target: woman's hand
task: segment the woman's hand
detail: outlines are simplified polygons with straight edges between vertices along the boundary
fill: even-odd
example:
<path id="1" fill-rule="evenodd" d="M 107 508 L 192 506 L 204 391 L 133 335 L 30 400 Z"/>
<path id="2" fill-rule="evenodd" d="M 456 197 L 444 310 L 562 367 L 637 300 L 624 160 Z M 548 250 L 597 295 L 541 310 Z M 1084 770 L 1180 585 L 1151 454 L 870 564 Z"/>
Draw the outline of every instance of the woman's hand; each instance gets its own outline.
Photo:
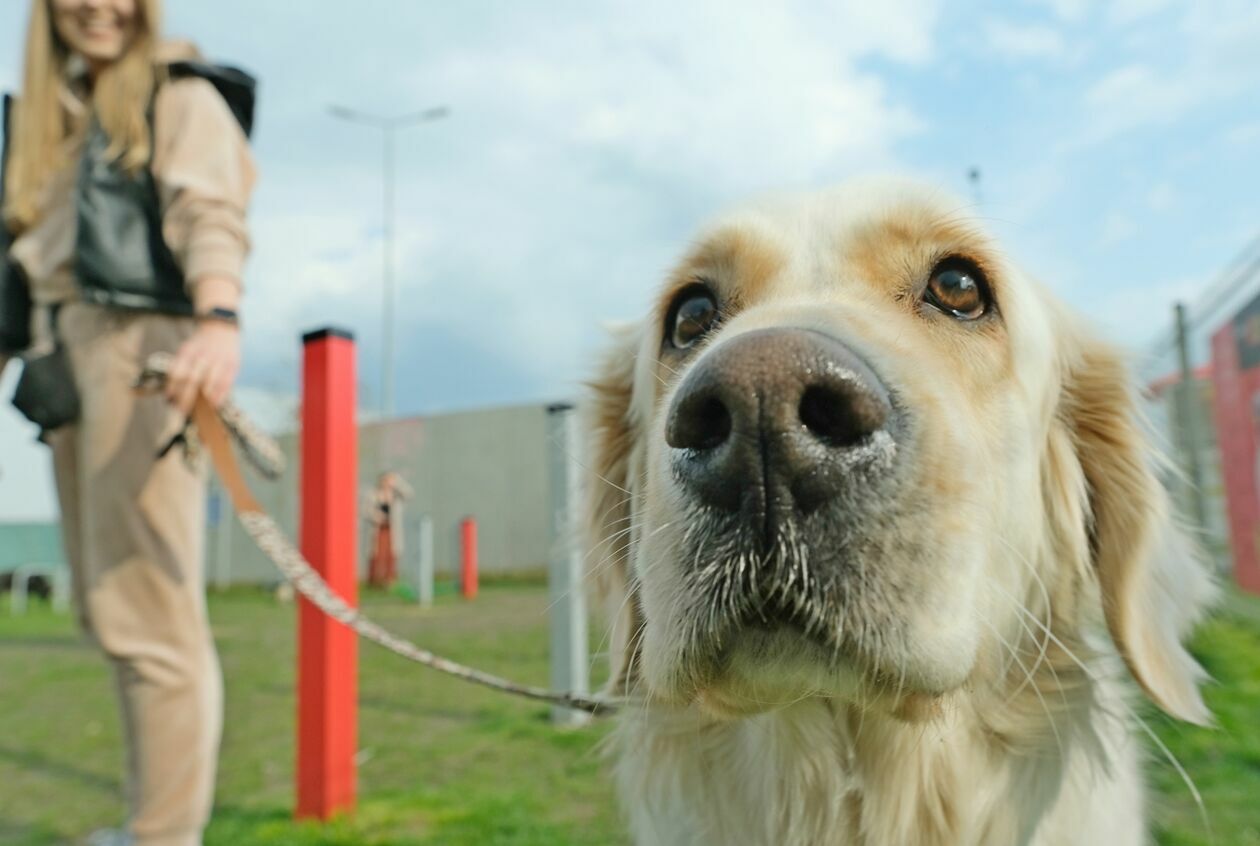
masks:
<path id="1" fill-rule="evenodd" d="M 185 415 L 190 415 L 198 393 L 203 393 L 213 406 L 218 407 L 227 397 L 239 372 L 241 355 L 239 326 L 229 322 L 202 319 L 192 335 L 180 346 L 167 374 L 166 398 Z M 239 301 L 239 282 L 221 275 L 207 275 L 198 279 L 193 288 L 194 313 L 206 314 L 218 307 L 236 312 Z"/>
<path id="2" fill-rule="evenodd" d="M 203 393 L 216 408 L 227 398 L 238 373 L 240 365 L 240 332 L 237 326 L 225 322 L 208 320 L 200 323 L 191 337 L 180 346 L 168 371 L 165 394 L 168 400 L 186 415 L 191 413 L 198 394 Z"/>

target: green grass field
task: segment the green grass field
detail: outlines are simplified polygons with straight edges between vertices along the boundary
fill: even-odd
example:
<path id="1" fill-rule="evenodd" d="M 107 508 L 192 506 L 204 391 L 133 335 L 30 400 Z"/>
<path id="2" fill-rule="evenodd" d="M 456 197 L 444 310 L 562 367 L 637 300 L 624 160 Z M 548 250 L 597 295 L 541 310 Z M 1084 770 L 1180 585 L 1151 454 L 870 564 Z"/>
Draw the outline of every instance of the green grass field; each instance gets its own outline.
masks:
<path id="1" fill-rule="evenodd" d="M 363 645 L 360 687 L 360 805 L 354 816 L 326 826 L 292 823 L 294 610 L 260 594 L 241 592 L 212 597 L 211 609 L 227 682 L 227 718 L 215 818 L 206 842 L 212 846 L 267 844 L 511 844 L 515 846 L 626 843 L 599 749 L 608 725 L 561 732 L 548 725 L 546 708 L 494 694 L 407 664 L 369 645 Z M 0 613 L 0 844 L 70 844 L 95 827 L 119 824 L 122 805 L 116 704 L 103 661 L 74 631 L 70 620 L 39 607 L 19 619 Z M 1196 650 L 1219 683 L 1207 692 L 1221 727 L 1211 731 L 1182 727 L 1151 714 L 1147 719 L 1190 773 L 1202 793 L 1216 839 L 1209 839 L 1190 794 L 1171 766 L 1154 756 L 1150 767 L 1160 844 L 1260 846 L 1260 601 L 1235 596 L 1196 639 Z M 525 681 L 546 682 L 546 592 L 538 586 L 489 586 L 473 606 L 445 597 L 428 613 L 394 597 L 369 597 L 370 612 L 388 626 L 444 654 Z"/>

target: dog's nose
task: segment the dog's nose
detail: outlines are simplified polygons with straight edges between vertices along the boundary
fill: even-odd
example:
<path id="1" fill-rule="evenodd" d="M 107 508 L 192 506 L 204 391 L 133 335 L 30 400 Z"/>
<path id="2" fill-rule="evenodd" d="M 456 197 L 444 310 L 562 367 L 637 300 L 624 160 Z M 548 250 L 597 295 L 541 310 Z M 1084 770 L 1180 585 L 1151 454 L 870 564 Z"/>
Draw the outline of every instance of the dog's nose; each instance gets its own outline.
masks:
<path id="1" fill-rule="evenodd" d="M 685 377 L 672 402 L 667 419 L 666 442 L 675 449 L 674 467 L 683 486 L 702 502 L 726 511 L 769 512 L 789 505 L 805 514 L 838 496 L 875 451 L 875 435 L 889 426 L 893 410 L 886 387 L 863 360 L 840 341 L 809 329 L 768 329 L 744 333 L 710 350 Z"/>

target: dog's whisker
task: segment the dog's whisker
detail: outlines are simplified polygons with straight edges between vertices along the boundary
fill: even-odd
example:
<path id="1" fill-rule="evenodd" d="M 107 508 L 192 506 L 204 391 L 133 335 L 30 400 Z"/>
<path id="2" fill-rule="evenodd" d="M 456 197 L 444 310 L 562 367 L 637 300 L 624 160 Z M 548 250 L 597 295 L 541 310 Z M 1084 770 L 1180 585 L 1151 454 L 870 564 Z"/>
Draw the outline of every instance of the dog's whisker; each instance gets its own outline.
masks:
<path id="1" fill-rule="evenodd" d="M 1033 679 L 1033 675 L 1018 656 L 1015 649 L 1000 633 L 995 627 L 986 620 L 980 617 L 980 622 L 990 631 L 1007 650 L 1009 654 L 1026 678 L 1020 689 L 1027 684 L 1034 694 L 1046 716 L 1050 729 L 1053 734 L 1061 757 L 1066 757 L 1067 751 L 1062 737 L 1059 732 L 1057 722 L 1047 702 Z M 1012 695 L 1007 698 L 1008 703 L 1016 697 Z"/>
<path id="2" fill-rule="evenodd" d="M 1197 787 L 1182 764 L 1142 717 L 1120 696 L 1116 700 L 1130 718 L 1136 722 L 1152 742 L 1156 745 L 1178 774 L 1192 796 L 1206 830 L 1210 833 L 1211 827 L 1205 804 Z M 1102 679 L 1046 626 L 1034 617 L 1030 617 L 1033 623 L 1043 628 L 1047 636 L 1052 639 L 1077 666 L 1095 683 L 1101 683 Z M 1027 614 L 1015 598 L 998 588 L 1003 593 L 1017 606 L 1017 610 Z"/>

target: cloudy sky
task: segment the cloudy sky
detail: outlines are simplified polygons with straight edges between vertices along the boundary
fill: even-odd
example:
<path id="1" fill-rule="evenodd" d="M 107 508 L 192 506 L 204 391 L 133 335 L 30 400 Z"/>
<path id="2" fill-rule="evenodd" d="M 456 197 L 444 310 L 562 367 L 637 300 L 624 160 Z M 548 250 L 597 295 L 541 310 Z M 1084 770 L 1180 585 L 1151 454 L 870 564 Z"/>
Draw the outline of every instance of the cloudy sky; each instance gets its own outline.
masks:
<path id="1" fill-rule="evenodd" d="M 380 137 L 327 116 L 333 102 L 387 115 L 449 104 L 451 117 L 404 132 L 398 153 L 398 408 L 407 413 L 569 396 L 586 371 L 604 319 L 638 315 L 656 281 L 701 221 L 734 200 L 768 189 L 821 185 L 874 169 L 916 172 L 974 200 L 966 172 L 981 168 L 980 209 L 1017 257 L 1120 341 L 1140 348 L 1165 327 L 1173 299 L 1200 293 L 1260 229 L 1260 3 L 1147 0 L 942 3 L 926 0 L 818 2 L 417 2 L 413 0 L 169 0 L 167 32 L 193 37 L 208 55 L 252 69 L 262 80 L 256 146 L 262 177 L 251 216 L 256 247 L 247 273 L 245 386 L 290 393 L 296 385 L 299 331 L 330 322 L 349 327 L 361 337 L 361 394 L 366 406 L 379 402 L 381 287 Z M 15 485 L 41 457 L 18 449 L 13 414 L 0 411 L 0 518 L 46 510 Z M 26 3 L 0 3 L 0 85 L 16 85 Z"/>

